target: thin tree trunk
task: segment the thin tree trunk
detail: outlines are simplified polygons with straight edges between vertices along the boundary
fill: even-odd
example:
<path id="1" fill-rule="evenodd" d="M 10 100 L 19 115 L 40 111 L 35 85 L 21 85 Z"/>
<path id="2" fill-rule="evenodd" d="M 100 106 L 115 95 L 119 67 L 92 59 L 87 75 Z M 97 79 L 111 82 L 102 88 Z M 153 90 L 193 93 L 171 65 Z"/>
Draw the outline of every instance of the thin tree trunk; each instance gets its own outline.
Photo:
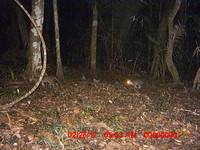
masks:
<path id="1" fill-rule="evenodd" d="M 92 27 L 92 31 L 91 46 L 91 69 L 95 71 L 96 71 L 96 48 L 97 34 L 98 18 L 98 14 L 96 4 L 93 6 L 93 18 Z"/>
<path id="2" fill-rule="evenodd" d="M 58 13 L 57 4 L 57 0 L 53 0 L 53 4 L 54 16 L 54 21 L 55 31 L 56 47 L 57 64 L 57 68 L 56 75 L 57 78 L 62 79 L 64 78 L 62 63 L 61 55 L 60 50 L 60 39 L 59 32 L 58 17 Z"/>
<path id="3" fill-rule="evenodd" d="M 36 30 L 32 24 L 31 23 L 30 37 L 29 42 L 29 46 L 28 63 L 26 67 L 25 74 L 28 76 L 38 76 L 42 69 L 41 51 L 41 41 Z M 32 0 L 32 11 L 31 15 L 33 19 L 34 19 L 38 26 L 41 32 L 42 32 L 43 27 L 44 13 L 44 1 L 40 0 Z"/>
<path id="4" fill-rule="evenodd" d="M 44 12 L 45 10 L 44 17 L 44 21 L 43 36 L 45 40 L 46 45 L 48 49 L 48 53 L 47 58 L 48 62 L 46 63 L 53 65 L 54 61 L 53 63 L 53 56 L 55 53 L 55 47 L 53 50 L 53 45 L 52 41 L 50 37 L 50 29 L 52 25 L 51 23 L 51 19 L 53 11 L 52 8 L 53 8 L 52 3 L 52 1 L 48 0 L 46 0 L 45 3 Z"/>
<path id="5" fill-rule="evenodd" d="M 195 89 L 200 90 L 200 68 L 199 68 L 196 74 L 195 78 L 193 82 L 193 89 Z"/>
<path id="6" fill-rule="evenodd" d="M 165 42 L 167 39 L 167 21 L 169 13 L 169 11 L 170 7 L 168 7 L 166 11 L 165 11 L 160 23 L 158 27 L 157 36 L 157 43 L 154 47 L 154 53 L 153 62 L 151 68 L 151 75 L 156 76 L 154 77 L 159 77 L 161 75 L 161 71 L 159 70 L 162 70 L 162 66 L 161 64 L 162 60 L 160 59 L 164 59 L 164 56 L 165 54 L 161 52 L 166 48 L 166 44 Z"/>
<path id="7" fill-rule="evenodd" d="M 159 24 L 157 32 L 157 43 L 154 47 L 154 53 L 153 62 L 151 68 L 151 75 L 156 76 L 154 77 L 164 76 L 163 72 L 165 72 L 165 55 L 164 50 L 165 50 L 167 46 L 165 42 L 166 40 L 167 42 L 167 38 L 168 26 L 167 26 L 169 15 L 171 11 L 173 6 L 171 5 L 174 3 L 170 2 L 172 3 L 167 4 L 163 15 Z"/>
<path id="8" fill-rule="evenodd" d="M 113 57 L 114 53 L 114 21 L 115 7 L 115 3 L 116 2 L 112 1 L 112 18 L 111 22 L 112 20 L 111 24 L 112 22 L 111 30 L 112 34 L 111 32 L 112 36 L 111 47 L 111 52 L 109 58 L 110 56 L 109 65 L 109 71 L 111 71 L 113 67 L 114 55 Z"/>
<path id="9" fill-rule="evenodd" d="M 148 45 L 147 50 L 148 50 L 147 55 L 147 71 L 150 72 L 151 64 L 151 53 L 153 46 L 150 40 L 148 40 L 148 44 L 146 45 Z M 149 17 L 152 18 L 152 14 L 153 10 L 152 12 L 152 6 L 150 5 Z"/>
<path id="10" fill-rule="evenodd" d="M 173 53 L 173 46 L 175 37 L 173 33 L 174 30 L 173 25 L 174 19 L 180 7 L 182 1 L 180 0 L 176 0 L 175 5 L 174 3 L 174 7 L 171 13 L 171 15 L 169 15 L 168 26 L 169 37 L 168 42 L 168 46 L 166 56 L 166 63 L 169 70 L 173 78 L 173 80 L 175 83 L 179 83 L 181 82 L 179 76 L 179 74 L 174 64 L 172 59 Z"/>
<path id="11" fill-rule="evenodd" d="M 25 17 L 22 10 L 18 7 L 16 7 L 17 20 L 18 22 L 20 34 L 22 41 L 24 50 L 25 48 L 26 50 L 28 45 L 29 39 L 29 33 L 28 26 L 25 20 Z"/>
<path id="12" fill-rule="evenodd" d="M 160 0 L 159 13 L 159 23 L 161 21 L 162 11 L 163 2 L 164 1 Z"/>

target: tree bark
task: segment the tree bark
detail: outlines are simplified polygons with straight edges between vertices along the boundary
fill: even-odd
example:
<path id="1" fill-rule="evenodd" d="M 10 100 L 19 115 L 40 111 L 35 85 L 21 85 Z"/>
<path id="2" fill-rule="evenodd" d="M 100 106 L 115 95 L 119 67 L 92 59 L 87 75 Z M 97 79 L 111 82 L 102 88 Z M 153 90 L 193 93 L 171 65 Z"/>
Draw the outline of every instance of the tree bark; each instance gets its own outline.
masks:
<path id="1" fill-rule="evenodd" d="M 166 55 L 166 62 L 168 69 L 170 72 L 173 78 L 173 80 L 175 83 L 179 83 L 181 82 L 179 76 L 179 74 L 174 64 L 172 59 L 173 53 L 173 46 L 175 38 L 175 37 L 174 33 L 173 35 L 174 29 L 173 25 L 174 19 L 180 7 L 182 0 L 176 0 L 175 5 L 174 3 L 174 7 L 170 15 L 169 14 L 168 27 L 169 37 L 168 41 L 168 45 Z"/>
<path id="2" fill-rule="evenodd" d="M 52 1 L 48 0 L 45 1 L 44 12 L 45 10 L 44 17 L 44 22 L 43 35 L 46 45 L 48 49 L 48 53 L 47 58 L 48 62 L 46 63 L 49 64 L 53 65 L 55 62 L 52 61 L 55 60 L 53 56 L 55 56 L 55 47 L 53 50 L 53 46 L 54 46 L 52 41 L 50 37 L 52 35 L 50 35 L 51 30 L 50 30 L 52 26 L 51 18 L 53 17 L 53 8 Z"/>
<path id="3" fill-rule="evenodd" d="M 17 20 L 18 22 L 20 34 L 22 40 L 23 48 L 26 49 L 27 49 L 28 44 L 29 40 L 29 31 L 28 26 L 25 20 L 25 17 L 22 10 L 18 7 L 16 7 Z"/>
<path id="4" fill-rule="evenodd" d="M 195 78 L 193 82 L 193 89 L 195 89 L 200 90 L 200 68 L 199 68 L 196 74 Z"/>
<path id="5" fill-rule="evenodd" d="M 31 76 L 38 76 L 42 69 L 41 51 L 41 41 L 37 32 L 32 23 L 31 25 L 30 36 L 29 43 L 29 47 L 28 52 L 29 50 L 28 57 L 28 63 L 26 67 L 25 74 L 30 77 Z M 43 28 L 44 12 L 44 1 L 42 0 L 32 0 L 32 11 L 31 15 L 32 17 L 35 21 L 40 30 L 41 33 Z"/>
<path id="6" fill-rule="evenodd" d="M 62 64 L 62 62 L 60 50 L 60 37 L 59 32 L 58 17 L 58 11 L 57 4 L 57 0 L 53 0 L 53 4 L 54 16 L 54 20 L 55 32 L 56 46 L 56 50 L 57 64 L 56 77 L 59 79 L 63 79 L 64 77 L 63 69 Z"/>
<path id="7" fill-rule="evenodd" d="M 91 46 L 91 69 L 94 71 L 96 71 L 96 48 L 97 34 L 98 18 L 98 13 L 96 5 L 96 3 L 93 7 L 93 18 L 92 27 L 92 31 Z"/>
<path id="8" fill-rule="evenodd" d="M 3 111 L 7 111 L 7 109 L 11 107 L 24 99 L 33 93 L 37 88 L 41 82 L 46 70 L 46 46 L 43 38 L 39 28 L 38 27 L 36 23 L 27 11 L 20 3 L 18 0 L 14 0 L 21 9 L 23 10 L 30 20 L 35 28 L 37 33 L 38 33 L 39 38 L 41 39 L 42 45 L 44 56 L 43 62 L 43 66 L 39 79 L 35 84 L 31 90 L 30 90 L 24 95 L 20 97 L 8 104 L 4 105 L 5 106 L 0 105 L 0 111 L 3 110 Z"/>
<path id="9" fill-rule="evenodd" d="M 154 49 L 153 64 L 152 62 L 151 69 L 151 75 L 153 75 L 155 77 L 160 77 L 162 75 L 163 78 L 164 76 L 165 75 L 161 73 L 164 71 L 165 67 L 164 68 L 165 62 L 165 55 L 164 51 L 166 48 L 167 47 L 165 42 L 167 39 L 168 24 L 167 26 L 169 14 L 172 8 L 171 3 L 167 5 L 163 15 L 162 18 L 160 16 L 160 21 L 157 32 L 157 42 L 153 49 Z M 161 7 L 160 9 L 162 9 Z M 160 13 L 161 15 L 161 12 Z"/>

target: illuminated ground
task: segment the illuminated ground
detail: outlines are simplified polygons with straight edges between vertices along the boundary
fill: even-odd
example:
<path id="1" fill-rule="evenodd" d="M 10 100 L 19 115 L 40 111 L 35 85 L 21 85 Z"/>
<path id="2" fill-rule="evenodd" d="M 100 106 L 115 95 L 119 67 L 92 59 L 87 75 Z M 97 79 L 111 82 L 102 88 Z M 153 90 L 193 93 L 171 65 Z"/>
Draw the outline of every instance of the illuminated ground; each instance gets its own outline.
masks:
<path id="1" fill-rule="evenodd" d="M 200 149 L 200 91 L 195 91 L 190 88 L 191 83 L 179 85 L 160 81 L 140 74 L 130 75 L 124 75 L 114 72 L 99 72 L 95 74 L 84 71 L 80 71 L 68 70 L 65 74 L 65 80 L 61 83 L 56 83 L 56 87 L 41 86 L 29 97 L 20 103 L 16 105 L 10 110 L 8 114 L 4 113 L 0 113 L 0 149 L 13 149 L 17 147 L 20 149 L 79 149 L 81 150 L 86 149 L 128 149 L 132 150 L 137 149 L 193 149 Z M 0 103 L 3 104 L 10 102 L 16 95 L 20 95 L 32 87 L 29 82 L 18 77 L 15 77 L 18 79 L 6 81 L 2 78 L 1 85 L 1 95 Z M 143 133 L 156 131 L 163 132 L 177 132 L 178 138 L 145 138 Z M 125 79 L 131 79 L 133 80 L 137 78 L 144 80 L 144 85 L 140 90 L 136 90 L 131 86 L 125 85 Z M 106 138 L 104 133 L 113 133 L 111 138 Z M 128 137 L 127 133 L 136 133 L 136 137 Z M 84 135 L 87 135 L 87 138 L 79 138 Z M 16 89 L 21 91 L 17 94 Z M 79 136 L 77 138 L 76 132 Z"/>

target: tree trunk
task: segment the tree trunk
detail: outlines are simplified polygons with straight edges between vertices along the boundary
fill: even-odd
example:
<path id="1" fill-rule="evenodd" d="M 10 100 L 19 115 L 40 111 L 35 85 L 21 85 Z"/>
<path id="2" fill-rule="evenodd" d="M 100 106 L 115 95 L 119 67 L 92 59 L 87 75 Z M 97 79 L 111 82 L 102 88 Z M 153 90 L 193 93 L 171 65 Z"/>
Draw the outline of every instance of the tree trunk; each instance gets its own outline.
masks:
<path id="1" fill-rule="evenodd" d="M 59 32 L 58 17 L 58 13 L 57 4 L 57 0 L 53 0 L 53 4 L 54 16 L 54 20 L 55 32 L 56 46 L 56 50 L 57 64 L 56 77 L 59 79 L 63 79 L 64 77 L 62 63 L 61 55 L 60 50 L 60 39 Z"/>
<path id="2" fill-rule="evenodd" d="M 112 1 L 112 13 L 111 28 L 111 32 L 112 36 L 111 43 L 111 51 L 109 55 L 109 71 L 111 71 L 113 67 L 114 57 L 114 22 L 115 8 L 115 3 L 116 2 Z"/>
<path id="3" fill-rule="evenodd" d="M 173 46 L 175 38 L 175 37 L 174 33 L 173 35 L 174 29 L 173 25 L 174 19 L 180 7 L 182 1 L 180 0 L 176 0 L 175 5 L 174 3 L 174 7 L 170 15 L 169 14 L 168 27 L 169 37 L 168 42 L 168 46 L 166 56 L 166 62 L 168 69 L 170 72 L 173 78 L 173 80 L 175 83 L 179 83 L 181 82 L 179 76 L 179 74 L 174 64 L 172 59 L 173 53 Z"/>
<path id="4" fill-rule="evenodd" d="M 196 74 L 195 78 L 193 82 L 193 89 L 195 89 L 200 90 L 200 68 L 199 68 Z"/>
<path id="5" fill-rule="evenodd" d="M 25 20 L 25 17 L 22 10 L 18 7 L 16 7 L 16 11 L 18 24 L 21 38 L 22 40 L 23 48 L 26 49 L 27 49 L 29 37 L 29 31 L 28 26 Z"/>
<path id="6" fill-rule="evenodd" d="M 92 31 L 91 46 L 91 69 L 95 71 L 96 71 L 96 48 L 97 34 L 98 18 L 98 14 L 96 4 L 93 6 L 93 18 L 92 27 Z"/>
<path id="7" fill-rule="evenodd" d="M 165 59 L 165 55 L 166 55 L 165 51 L 167 47 L 166 40 L 167 42 L 168 36 L 168 21 L 169 15 L 172 10 L 174 6 L 174 2 L 172 1 L 169 3 L 163 3 L 163 0 L 160 5 L 159 18 L 159 22 L 160 22 L 158 27 L 157 34 L 157 40 L 153 50 L 154 50 L 153 62 L 151 66 L 151 75 L 153 75 L 155 77 L 164 77 L 165 75 L 166 66 Z M 164 6 L 165 9 L 164 12 L 161 12 Z M 162 16 L 161 18 L 161 14 L 163 14 Z"/>
<path id="8" fill-rule="evenodd" d="M 158 27 L 157 34 L 157 42 L 155 46 L 154 47 L 154 53 L 153 62 L 151 68 L 151 75 L 153 75 L 155 77 L 160 77 L 161 75 L 161 70 L 163 70 L 163 65 L 162 65 L 164 61 L 165 53 L 163 53 L 164 49 L 166 49 L 166 45 L 165 41 L 167 40 L 167 22 L 170 10 L 171 10 L 170 3 L 166 8 L 166 9 L 162 18 Z"/>
<path id="9" fill-rule="evenodd" d="M 51 14 L 53 14 L 53 10 L 52 1 L 48 0 L 45 1 L 44 12 L 45 10 L 44 16 L 43 35 L 48 51 L 47 60 L 48 60 L 47 64 L 51 64 L 52 65 L 56 62 L 52 61 L 55 60 L 53 56 L 56 56 L 54 55 L 55 53 L 55 49 L 53 49 L 53 45 L 52 41 L 50 37 L 50 35 L 52 24 L 51 19 L 53 15 Z"/>
<path id="10" fill-rule="evenodd" d="M 153 45 L 151 41 L 149 40 L 151 39 L 148 39 L 147 48 L 147 69 L 148 73 L 150 73 L 151 65 L 151 53 L 153 52 L 151 52 L 153 48 Z M 152 6 L 150 5 L 149 9 L 150 7 L 149 16 L 151 19 L 152 17 L 153 12 L 152 14 L 153 10 L 152 12 Z"/>
<path id="11" fill-rule="evenodd" d="M 32 23 L 31 25 L 30 36 L 29 43 L 29 47 L 28 52 L 29 50 L 28 57 L 28 63 L 26 67 L 25 74 L 28 76 L 38 76 L 42 69 L 41 51 L 41 41 L 35 28 L 34 27 Z M 42 32 L 43 27 L 44 13 L 44 1 L 40 0 L 32 0 L 32 11 L 31 15 L 33 19 L 34 19 L 38 26 L 41 32 Z"/>

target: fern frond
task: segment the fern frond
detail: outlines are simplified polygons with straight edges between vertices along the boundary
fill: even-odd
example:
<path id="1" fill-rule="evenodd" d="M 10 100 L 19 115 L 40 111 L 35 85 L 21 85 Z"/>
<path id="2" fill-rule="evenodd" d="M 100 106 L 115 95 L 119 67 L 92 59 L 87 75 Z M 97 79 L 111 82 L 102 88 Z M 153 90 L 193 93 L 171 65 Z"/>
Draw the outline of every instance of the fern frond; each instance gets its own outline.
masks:
<path id="1" fill-rule="evenodd" d="M 153 36 L 149 34 L 146 34 L 146 36 L 153 44 L 157 45 L 158 44 L 156 38 Z"/>
<path id="2" fill-rule="evenodd" d="M 174 32 L 173 30 L 174 38 L 174 43 L 175 47 L 177 42 L 178 43 L 179 40 L 182 39 L 182 38 L 185 34 L 185 26 L 180 24 L 181 23 L 177 23 L 174 27 Z"/>

